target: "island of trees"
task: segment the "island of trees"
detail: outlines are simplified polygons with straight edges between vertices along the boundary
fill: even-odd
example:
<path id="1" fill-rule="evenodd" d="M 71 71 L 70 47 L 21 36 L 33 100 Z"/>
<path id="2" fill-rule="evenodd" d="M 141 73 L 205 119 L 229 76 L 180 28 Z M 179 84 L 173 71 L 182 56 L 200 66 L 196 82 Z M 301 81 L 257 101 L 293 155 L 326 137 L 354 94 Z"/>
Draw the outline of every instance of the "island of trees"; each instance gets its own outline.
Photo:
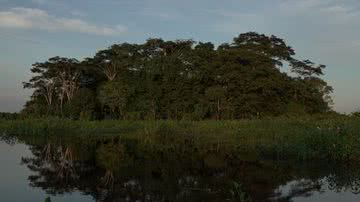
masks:
<path id="1" fill-rule="evenodd" d="M 183 176 L 195 176 L 201 182 L 213 182 L 220 187 L 219 191 L 205 184 L 206 189 L 220 195 L 221 199 L 226 199 L 221 191 L 229 192 L 229 181 L 243 178 L 254 189 L 251 173 L 237 174 L 249 165 L 248 170 L 252 171 L 258 183 L 269 185 L 266 190 L 275 190 L 280 182 L 273 185 L 257 177 L 261 170 L 271 171 L 265 176 L 274 179 L 273 175 L 289 171 L 289 167 L 279 170 L 287 160 L 291 166 L 297 161 L 304 165 L 314 165 L 318 168 L 319 162 L 332 163 L 346 166 L 356 165 L 353 170 L 342 166 L 340 171 L 358 170 L 360 159 L 360 112 L 349 116 L 333 113 L 331 108 L 332 102 L 330 95 L 333 89 L 322 78 L 326 66 L 295 57 L 295 50 L 278 37 L 249 32 L 235 37 L 232 42 L 219 45 L 188 40 L 165 41 L 161 39 L 149 39 L 143 44 L 116 44 L 80 61 L 72 58 L 54 57 L 46 61 L 33 64 L 31 70 L 33 77 L 23 85 L 34 91 L 20 114 L 0 113 L 0 141 L 15 142 L 27 142 L 35 158 L 24 158 L 22 163 L 28 166 L 36 175 L 29 177 L 32 185 L 40 187 L 47 191 L 80 190 L 96 190 L 94 195 L 103 190 L 110 201 L 126 192 L 122 187 L 127 179 L 138 179 L 141 189 L 131 189 L 131 193 L 148 190 L 157 194 L 169 187 L 178 187 Z M 338 187 L 359 189 L 352 180 L 348 181 L 339 178 L 344 185 Z M 265 201 L 258 197 L 266 196 L 249 189 L 254 201 Z M 169 197 L 188 196 L 188 194 L 169 192 Z M 160 184 L 160 191 L 154 189 L 154 184 Z M 277 162 L 273 168 L 269 166 L 271 161 Z M 143 192 L 139 192 L 142 197 L 148 195 Z M 319 179 L 325 179 L 322 173 Z M 223 183 L 217 180 L 223 178 Z"/>
<path id="2" fill-rule="evenodd" d="M 183 40 L 167 41 L 160 39 L 148 39 L 144 44 L 132 44 L 128 43 L 116 44 L 104 50 L 98 51 L 95 56 L 79 61 L 73 58 L 53 57 L 44 62 L 34 63 L 31 69 L 33 76 L 28 82 L 24 82 L 24 88 L 34 89 L 31 98 L 26 104 L 21 113 L 27 116 L 56 116 L 64 118 L 87 120 L 112 119 L 135 120 L 155 120 L 160 119 L 183 120 L 198 120 L 211 119 L 222 120 L 251 118 L 289 114 L 308 114 L 325 113 L 331 111 L 331 96 L 332 89 L 321 77 L 324 73 L 325 66 L 316 64 L 309 60 L 301 60 L 295 57 L 295 50 L 286 44 L 284 40 L 275 36 L 268 36 L 252 32 L 248 32 L 235 37 L 231 43 L 224 43 L 217 47 L 211 42 L 196 42 L 192 40 Z"/>

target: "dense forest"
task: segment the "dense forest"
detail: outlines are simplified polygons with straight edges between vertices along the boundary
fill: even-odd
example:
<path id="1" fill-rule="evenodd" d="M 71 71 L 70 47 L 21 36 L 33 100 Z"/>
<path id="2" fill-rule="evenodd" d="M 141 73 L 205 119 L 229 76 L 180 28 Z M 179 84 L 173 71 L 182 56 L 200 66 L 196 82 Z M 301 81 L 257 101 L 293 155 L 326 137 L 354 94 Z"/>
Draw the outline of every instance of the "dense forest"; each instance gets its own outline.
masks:
<path id="1" fill-rule="evenodd" d="M 116 44 L 104 50 L 97 52 L 95 56 L 79 61 L 73 58 L 53 57 L 44 62 L 34 63 L 31 69 L 33 76 L 28 82 L 24 82 L 24 88 L 33 89 L 33 94 L 31 98 L 26 104 L 21 113 L 27 116 L 57 116 L 65 118 L 86 120 L 101 119 L 129 119 L 133 120 L 168 119 L 178 120 L 185 119 L 194 120 L 213 119 L 217 120 L 251 118 L 289 114 L 304 114 L 325 113 L 331 111 L 332 100 L 330 96 L 332 89 L 321 77 L 324 73 L 325 66 L 316 64 L 309 60 L 302 60 L 295 58 L 295 50 L 286 44 L 284 40 L 274 36 L 268 36 L 252 32 L 248 32 L 235 37 L 231 43 L 225 43 L 217 47 L 211 42 L 204 43 L 187 40 L 165 41 L 161 39 L 149 39 L 143 44 L 132 44 L 126 43 Z"/>

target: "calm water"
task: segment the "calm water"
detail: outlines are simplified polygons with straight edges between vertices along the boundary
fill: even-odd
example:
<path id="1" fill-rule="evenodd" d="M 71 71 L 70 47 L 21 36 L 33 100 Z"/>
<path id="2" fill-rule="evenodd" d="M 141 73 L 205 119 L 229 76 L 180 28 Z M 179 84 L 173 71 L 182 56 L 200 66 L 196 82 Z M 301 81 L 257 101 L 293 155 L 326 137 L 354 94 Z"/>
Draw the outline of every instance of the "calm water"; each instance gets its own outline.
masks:
<path id="1" fill-rule="evenodd" d="M 230 154 L 225 155 L 210 151 L 203 153 L 198 152 L 195 148 L 183 150 L 173 150 L 154 148 L 142 145 L 135 141 L 114 139 L 83 139 L 51 140 L 47 138 L 30 138 L 26 139 L 2 138 L 0 142 L 0 202 L 19 202 L 26 201 L 43 202 L 46 197 L 51 197 L 51 201 L 79 202 L 86 201 L 246 201 L 250 198 L 254 201 L 308 202 L 312 201 L 335 202 L 360 202 L 360 167 L 354 166 L 315 162 L 302 164 L 274 161 L 253 161 L 241 159 Z"/>

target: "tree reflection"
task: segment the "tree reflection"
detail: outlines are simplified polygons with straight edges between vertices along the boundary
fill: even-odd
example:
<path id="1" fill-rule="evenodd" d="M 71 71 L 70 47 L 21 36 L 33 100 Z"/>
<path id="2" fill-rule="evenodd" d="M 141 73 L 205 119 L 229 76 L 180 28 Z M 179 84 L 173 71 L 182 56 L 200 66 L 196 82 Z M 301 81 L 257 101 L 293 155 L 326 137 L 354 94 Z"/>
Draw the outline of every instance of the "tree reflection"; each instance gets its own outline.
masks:
<path id="1" fill-rule="evenodd" d="M 30 146 L 32 157 L 23 158 L 22 162 L 34 173 L 29 177 L 30 185 L 34 187 L 39 187 L 51 194 L 56 194 L 75 191 L 79 191 L 93 196 L 96 201 L 215 201 L 236 201 L 238 197 L 234 197 L 234 193 L 241 193 L 236 196 L 248 196 L 253 201 L 274 201 L 289 202 L 298 197 L 308 197 L 317 192 L 323 192 L 327 185 L 330 189 L 340 191 L 350 189 L 353 193 L 358 194 L 360 187 L 359 173 L 358 169 L 343 168 L 335 170 L 319 169 L 314 169 L 292 165 L 282 165 L 277 162 L 269 161 L 244 161 L 234 155 L 221 153 L 214 150 L 202 151 L 193 145 L 189 149 L 183 146 L 155 147 L 150 144 L 145 144 L 130 140 L 107 139 L 86 142 L 80 140 L 81 144 L 71 144 L 49 142 Z M 285 194 L 280 192 L 279 187 L 287 184 L 290 190 Z M 241 192 L 233 188 L 234 182 L 242 185 Z"/>
<path id="2" fill-rule="evenodd" d="M 315 180 L 304 179 L 296 181 L 295 181 L 287 185 L 288 187 L 289 185 L 289 191 L 284 195 L 280 195 L 284 193 L 278 192 L 276 198 L 275 196 L 276 201 L 281 202 L 289 202 L 293 199 L 297 197 L 310 197 L 313 193 L 317 192 L 321 193 L 322 191 L 323 182 L 320 180 Z"/>
<path id="3" fill-rule="evenodd" d="M 59 194 L 73 191 L 78 189 L 82 189 L 87 193 L 91 192 L 88 187 L 92 180 L 89 176 L 93 174 L 95 168 L 87 162 L 76 158 L 74 155 L 74 150 L 72 146 L 56 145 L 49 143 L 42 146 L 30 146 L 30 149 L 33 155 L 32 157 L 22 157 L 22 164 L 24 164 L 34 173 L 28 177 L 31 186 L 41 188 L 50 194 Z M 81 180 L 79 173 L 81 173 Z M 90 190 L 94 188 L 90 188 Z"/>
<path id="4" fill-rule="evenodd" d="M 360 194 L 360 175 L 356 177 L 352 176 L 338 176 L 334 174 L 332 174 L 327 177 L 328 184 L 328 188 L 337 192 L 340 192 L 344 190 L 346 191 L 349 190 L 353 193 L 356 194 Z"/>
<path id="5" fill-rule="evenodd" d="M 125 146 L 120 143 L 117 140 L 116 142 L 112 141 L 112 142 L 104 144 L 101 144 L 96 150 L 96 164 L 98 167 L 106 170 L 104 175 L 105 176 L 101 177 L 99 186 L 102 187 L 106 187 L 112 189 L 114 185 L 115 181 L 115 178 L 114 173 L 116 173 L 122 168 L 120 167 L 126 166 L 129 162 L 131 160 L 129 156 L 127 155 Z"/>

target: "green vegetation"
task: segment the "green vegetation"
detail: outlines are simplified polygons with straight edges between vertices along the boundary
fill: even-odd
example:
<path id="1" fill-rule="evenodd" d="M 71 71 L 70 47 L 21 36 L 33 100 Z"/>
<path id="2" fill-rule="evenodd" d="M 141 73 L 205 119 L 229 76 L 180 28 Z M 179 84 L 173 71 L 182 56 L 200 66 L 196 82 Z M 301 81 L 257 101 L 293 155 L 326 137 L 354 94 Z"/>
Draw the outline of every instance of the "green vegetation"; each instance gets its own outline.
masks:
<path id="1" fill-rule="evenodd" d="M 314 117 L 279 118 L 252 120 L 222 121 L 117 121 L 81 121 L 63 120 L 59 118 L 26 120 L 0 121 L 0 132 L 7 135 L 63 138 L 70 137 L 78 137 L 86 139 L 119 138 L 133 139 L 158 150 L 185 150 L 191 146 L 195 146 L 200 151 L 212 151 L 226 155 L 233 155 L 239 158 L 248 158 L 252 160 L 265 158 L 276 159 L 293 159 L 304 160 L 317 159 L 350 161 L 348 162 L 360 161 L 360 119 L 347 117 L 312 116 Z M 208 159 L 209 164 L 217 161 L 213 159 Z"/>
<path id="2" fill-rule="evenodd" d="M 232 201 L 235 202 L 251 202 L 251 200 L 247 195 L 242 189 L 242 185 L 237 183 L 238 182 L 234 182 L 233 185 L 233 187 L 230 192 L 231 192 L 232 197 Z"/>
<path id="3" fill-rule="evenodd" d="M 126 43 L 116 44 L 104 50 L 97 52 L 95 56 L 81 61 L 72 58 L 54 57 L 46 61 L 33 64 L 31 71 L 34 75 L 29 81 L 24 83 L 24 87 L 33 89 L 34 93 L 23 109 L 22 115 L 26 117 L 41 117 L 54 116 L 78 120 L 120 119 L 125 120 L 156 120 L 160 119 L 175 120 L 227 120 L 276 116 L 287 114 L 312 114 L 329 112 L 331 103 L 330 94 L 333 90 L 321 77 L 324 73 L 325 66 L 315 64 L 308 60 L 298 60 L 295 56 L 295 51 L 281 39 L 275 36 L 268 36 L 250 32 L 238 35 L 230 44 L 225 43 L 216 48 L 212 43 L 195 42 L 190 40 L 165 41 L 161 39 L 149 39 L 143 44 L 132 44 Z"/>
<path id="4" fill-rule="evenodd" d="M 353 112 L 352 115 L 354 117 L 360 117 L 360 111 L 356 111 L 358 112 Z"/>
<path id="5" fill-rule="evenodd" d="M 357 173 L 360 160 L 360 111 L 347 116 L 338 114 L 331 110 L 332 100 L 330 96 L 333 90 L 322 78 L 325 66 L 316 64 L 308 60 L 300 60 L 295 57 L 295 51 L 278 37 L 249 32 L 234 38 L 231 44 L 222 44 L 216 48 L 212 43 L 195 42 L 191 40 L 165 41 L 161 39 L 149 39 L 143 44 L 119 43 L 96 53 L 94 57 L 79 61 L 73 58 L 53 57 L 46 61 L 33 64 L 31 71 L 34 75 L 23 87 L 33 89 L 33 94 L 20 114 L 0 113 L 0 139 L 9 143 L 22 142 L 30 146 L 33 156 L 21 159 L 36 175 L 28 177 L 32 186 L 41 187 L 51 193 L 85 189 L 88 194 L 92 189 L 96 198 L 99 191 L 107 193 L 108 201 L 128 192 L 135 192 L 132 197 L 155 197 L 145 201 L 165 201 L 165 196 L 155 200 L 160 193 L 170 198 L 186 197 L 192 194 L 210 198 L 215 195 L 223 200 L 244 202 L 263 201 L 274 194 L 274 190 L 295 176 L 279 165 L 283 162 L 307 163 L 316 160 L 347 165 L 354 163 Z M 359 190 L 352 180 L 345 180 L 346 184 L 332 183 L 334 188 L 350 187 L 355 191 Z M 318 189 L 318 183 L 325 176 L 319 176 L 305 188 L 309 190 Z M 252 183 L 260 183 L 266 196 L 256 195 L 257 190 Z M 295 197 L 299 192 L 294 185 L 287 198 Z M 341 179 L 327 179 L 333 182 L 345 181 Z M 93 179 L 84 179 L 87 174 Z M 300 190 L 304 190 L 300 182 Z M 269 173 L 264 175 L 264 169 Z M 268 181 L 277 183 L 262 183 Z M 51 201 L 49 196 L 45 201 Z"/>
<path id="6" fill-rule="evenodd" d="M 225 168 L 230 163 L 245 161 L 254 162 L 261 160 L 324 160 L 348 162 L 360 162 L 360 121 L 358 113 L 347 116 L 341 116 L 331 110 L 332 101 L 330 95 L 333 89 L 320 77 L 324 75 L 325 66 L 315 64 L 308 60 L 301 61 L 295 58 L 295 51 L 280 38 L 250 32 L 237 36 L 231 44 L 223 44 L 216 48 L 212 43 L 196 43 L 190 40 L 165 41 L 161 39 L 149 39 L 143 44 L 116 44 L 107 49 L 99 51 L 94 57 L 80 61 L 71 58 L 53 57 L 44 62 L 34 64 L 31 70 L 34 76 L 23 86 L 34 90 L 33 95 L 19 115 L 0 114 L 0 134 L 2 138 L 15 137 L 19 140 L 33 138 L 45 145 L 43 151 L 52 151 L 51 141 L 68 144 L 56 151 L 62 158 L 58 161 L 73 161 L 73 154 L 77 153 L 75 143 L 81 143 L 86 152 L 92 151 L 92 159 L 105 173 L 101 178 L 100 187 L 114 186 L 124 166 L 132 166 L 136 169 L 141 169 L 146 160 L 150 167 L 163 163 L 161 169 L 179 164 L 210 168 L 215 170 Z M 235 184 L 231 192 L 234 201 L 250 201 L 240 185 Z M 60 173 L 61 178 L 80 178 L 75 171 L 75 164 L 69 164 L 67 168 L 68 172 Z"/>
<path id="7" fill-rule="evenodd" d="M 321 188 L 335 190 L 348 190 L 357 195 L 360 191 L 359 177 L 360 171 L 357 164 L 333 161 L 298 161 L 275 159 L 250 159 L 255 156 L 247 155 L 237 149 L 224 147 L 217 142 L 203 144 L 191 134 L 182 134 L 178 131 L 186 125 L 178 126 L 176 137 L 172 130 L 163 125 L 159 125 L 146 135 L 139 136 L 135 133 L 124 135 L 93 135 L 89 136 L 69 135 L 36 136 L 26 135 L 13 137 L 9 136 L 3 136 L 3 140 L 9 143 L 17 142 L 28 145 L 32 155 L 27 155 L 21 160 L 22 164 L 27 166 L 31 174 L 28 178 L 32 186 L 41 188 L 47 193 L 56 195 L 74 191 L 92 195 L 97 201 L 122 201 L 126 198 L 131 198 L 128 201 L 209 201 L 251 201 L 255 202 L 274 201 L 289 201 L 300 196 L 309 196 Z M 279 186 L 291 183 L 291 189 L 283 195 L 277 195 Z M 233 123 L 224 123 L 228 127 Z"/>
<path id="8" fill-rule="evenodd" d="M 16 113 L 10 113 L 0 112 L 0 119 L 7 120 L 14 120 L 20 118 L 20 115 Z"/>

